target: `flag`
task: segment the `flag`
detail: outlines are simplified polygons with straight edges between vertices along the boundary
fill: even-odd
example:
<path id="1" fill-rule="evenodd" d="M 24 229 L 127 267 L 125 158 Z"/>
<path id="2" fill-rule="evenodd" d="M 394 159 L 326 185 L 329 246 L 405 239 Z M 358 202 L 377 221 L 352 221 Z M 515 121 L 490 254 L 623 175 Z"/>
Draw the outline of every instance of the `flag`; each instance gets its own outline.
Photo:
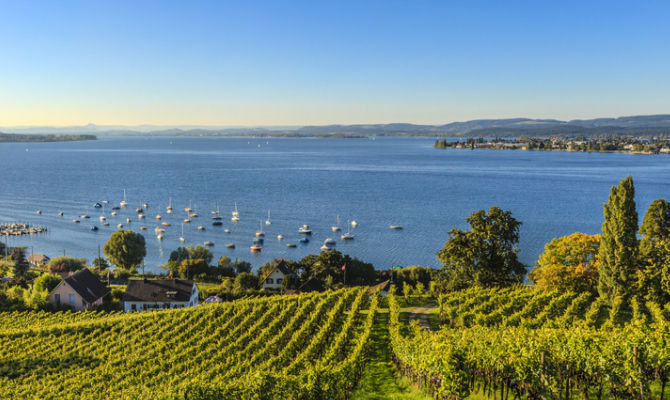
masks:
<path id="1" fill-rule="evenodd" d="M 344 264 L 341 269 L 343 270 L 341 271 L 345 271 L 346 269 L 346 264 Z"/>

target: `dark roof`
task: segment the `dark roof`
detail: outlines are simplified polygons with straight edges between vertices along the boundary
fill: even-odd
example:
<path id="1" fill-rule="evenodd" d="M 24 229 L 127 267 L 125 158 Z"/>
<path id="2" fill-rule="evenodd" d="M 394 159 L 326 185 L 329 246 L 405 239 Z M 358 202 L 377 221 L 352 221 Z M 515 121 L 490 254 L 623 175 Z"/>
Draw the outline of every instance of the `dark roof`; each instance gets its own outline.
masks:
<path id="1" fill-rule="evenodd" d="M 388 291 L 388 290 L 390 286 L 391 282 L 390 280 L 386 280 L 386 281 L 380 283 L 376 285 L 370 287 L 370 292 L 372 293 L 378 289 L 382 290 L 383 291 Z"/>
<path id="2" fill-rule="evenodd" d="M 87 269 L 82 269 L 76 273 L 65 278 L 64 281 L 78 294 L 88 303 L 93 303 L 110 292 L 110 288 L 101 282 L 97 276 Z"/>
<path id="3" fill-rule="evenodd" d="M 285 275 L 295 275 L 294 273 L 288 266 L 282 257 L 281 259 L 275 259 L 271 265 L 270 269 L 262 281 L 264 282 L 267 278 L 269 276 L 276 270 L 274 269 L 278 269 Z"/>
<path id="4" fill-rule="evenodd" d="M 123 302 L 132 301 L 155 302 L 189 302 L 193 286 L 193 281 L 187 280 L 170 279 L 160 280 L 151 280 L 144 279 L 140 280 L 129 280 L 123 298 Z"/>
<path id="5" fill-rule="evenodd" d="M 321 292 L 325 291 L 325 288 L 323 284 L 324 283 L 319 280 L 314 278 L 311 278 L 305 282 L 300 286 L 298 290 L 301 292 Z"/>

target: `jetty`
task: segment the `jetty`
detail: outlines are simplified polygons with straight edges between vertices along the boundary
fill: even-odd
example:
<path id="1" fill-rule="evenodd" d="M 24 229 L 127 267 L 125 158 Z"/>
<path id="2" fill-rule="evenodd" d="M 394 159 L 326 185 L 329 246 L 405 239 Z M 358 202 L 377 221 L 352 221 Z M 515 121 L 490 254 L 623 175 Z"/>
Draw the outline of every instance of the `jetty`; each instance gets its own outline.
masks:
<path id="1" fill-rule="evenodd" d="M 3 224 L 0 224 L 0 235 L 13 236 L 17 236 L 35 234 L 47 232 L 47 228 L 42 226 L 32 226 L 26 223 L 7 223 Z"/>

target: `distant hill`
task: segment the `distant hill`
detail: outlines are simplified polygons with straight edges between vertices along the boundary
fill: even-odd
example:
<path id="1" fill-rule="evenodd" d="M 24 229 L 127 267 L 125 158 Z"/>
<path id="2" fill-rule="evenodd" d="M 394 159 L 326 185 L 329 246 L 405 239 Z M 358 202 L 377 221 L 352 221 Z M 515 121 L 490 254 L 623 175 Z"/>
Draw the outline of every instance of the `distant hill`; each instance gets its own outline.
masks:
<path id="1" fill-rule="evenodd" d="M 90 124 L 84 126 L 62 127 L 0 127 L 2 131 L 19 134 L 82 134 L 110 136 L 129 135 L 182 136 L 264 136 L 287 137 L 363 137 L 376 135 L 381 136 L 539 136 L 572 135 L 596 136 L 607 135 L 633 135 L 637 136 L 660 135 L 670 135 L 670 115 L 648 115 L 644 116 L 633 116 L 564 121 L 553 119 L 510 118 L 506 119 L 483 119 L 437 125 L 427 125 L 404 123 L 301 126 L 277 126 L 255 127 L 233 126 L 157 126 L 151 125 L 129 126 L 101 126 Z"/>
<path id="2" fill-rule="evenodd" d="M 42 134 L 34 134 L 30 135 L 22 134 L 9 134 L 0 132 L 0 142 L 50 142 L 73 141 L 96 140 L 96 135 L 64 135 Z"/>

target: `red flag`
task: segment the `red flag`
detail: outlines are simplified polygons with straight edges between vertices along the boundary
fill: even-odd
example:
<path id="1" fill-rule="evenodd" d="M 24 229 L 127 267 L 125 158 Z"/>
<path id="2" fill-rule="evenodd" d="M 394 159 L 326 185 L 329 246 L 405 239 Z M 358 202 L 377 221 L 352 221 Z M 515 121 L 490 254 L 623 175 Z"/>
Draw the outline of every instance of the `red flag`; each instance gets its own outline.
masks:
<path id="1" fill-rule="evenodd" d="M 345 271 L 346 269 L 346 262 L 342 267 L 342 271 Z"/>

